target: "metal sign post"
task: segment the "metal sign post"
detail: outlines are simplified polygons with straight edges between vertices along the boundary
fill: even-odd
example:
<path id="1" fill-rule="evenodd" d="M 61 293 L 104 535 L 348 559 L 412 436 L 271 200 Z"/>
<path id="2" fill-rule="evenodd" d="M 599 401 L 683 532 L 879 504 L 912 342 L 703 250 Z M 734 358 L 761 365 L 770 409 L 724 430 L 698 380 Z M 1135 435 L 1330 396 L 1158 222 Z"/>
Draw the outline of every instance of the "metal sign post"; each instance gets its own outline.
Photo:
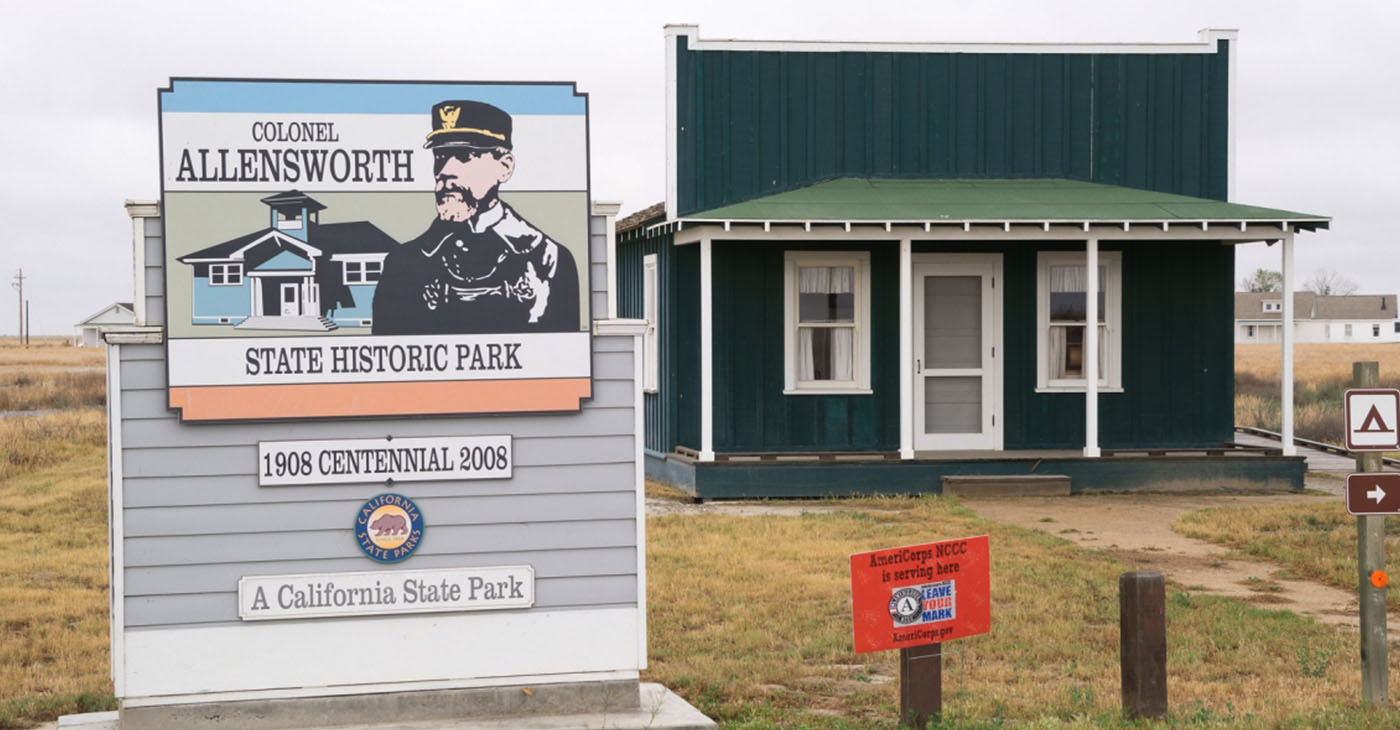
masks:
<path id="1" fill-rule="evenodd" d="M 1353 362 L 1353 378 L 1356 389 L 1346 391 L 1347 446 L 1356 452 L 1357 473 L 1349 476 L 1347 494 L 1348 508 L 1352 513 L 1369 512 L 1357 516 L 1357 546 L 1361 633 L 1362 701 L 1373 707 L 1386 706 L 1388 698 L 1388 656 L 1385 596 L 1386 579 L 1384 560 L 1384 513 L 1377 514 L 1379 508 L 1392 506 L 1395 497 L 1387 487 L 1391 483 L 1387 475 L 1376 478 L 1383 468 L 1381 451 L 1395 448 L 1400 412 L 1400 395 L 1393 391 L 1379 390 L 1379 371 L 1378 362 Z"/>

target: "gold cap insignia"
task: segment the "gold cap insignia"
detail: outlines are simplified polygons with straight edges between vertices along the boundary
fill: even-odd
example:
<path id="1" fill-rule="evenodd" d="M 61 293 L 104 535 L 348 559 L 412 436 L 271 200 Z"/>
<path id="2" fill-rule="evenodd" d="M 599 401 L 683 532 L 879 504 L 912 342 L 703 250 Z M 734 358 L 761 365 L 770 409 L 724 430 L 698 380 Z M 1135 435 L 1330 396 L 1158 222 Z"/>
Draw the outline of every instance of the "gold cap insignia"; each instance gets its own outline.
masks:
<path id="1" fill-rule="evenodd" d="M 454 129 L 462 108 L 455 106 L 444 106 L 439 109 L 439 116 L 442 123 L 442 130 Z"/>

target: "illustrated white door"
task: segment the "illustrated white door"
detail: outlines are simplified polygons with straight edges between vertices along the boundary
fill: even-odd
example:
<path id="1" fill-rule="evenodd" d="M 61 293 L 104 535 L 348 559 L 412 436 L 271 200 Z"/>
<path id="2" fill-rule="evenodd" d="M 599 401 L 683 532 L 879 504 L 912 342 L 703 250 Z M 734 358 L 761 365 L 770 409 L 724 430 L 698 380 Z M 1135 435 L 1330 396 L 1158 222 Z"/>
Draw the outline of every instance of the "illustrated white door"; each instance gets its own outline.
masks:
<path id="1" fill-rule="evenodd" d="M 924 254 L 914 256 L 915 421 L 914 442 L 915 450 L 1000 450 L 1002 446 L 1002 391 L 1001 262 L 1000 254 Z"/>
<path id="2" fill-rule="evenodd" d="M 300 315 L 300 303 L 299 286 L 295 283 L 281 283 L 280 288 L 281 316 L 296 316 Z"/>

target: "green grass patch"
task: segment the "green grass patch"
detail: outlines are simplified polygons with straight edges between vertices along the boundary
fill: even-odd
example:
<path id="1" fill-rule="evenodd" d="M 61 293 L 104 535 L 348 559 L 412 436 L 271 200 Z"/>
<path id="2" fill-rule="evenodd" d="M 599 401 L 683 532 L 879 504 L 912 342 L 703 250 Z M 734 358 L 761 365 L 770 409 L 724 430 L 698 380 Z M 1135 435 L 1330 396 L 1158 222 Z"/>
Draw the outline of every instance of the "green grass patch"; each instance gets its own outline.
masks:
<path id="1" fill-rule="evenodd" d="M 1315 580 L 1347 591 L 1356 591 L 1359 581 L 1356 558 L 1357 542 L 1357 518 L 1347 513 L 1343 499 L 1337 498 L 1330 501 L 1305 504 L 1209 508 L 1181 515 L 1172 526 L 1177 533 L 1227 547 L 1243 557 L 1266 561 L 1280 566 L 1279 578 Z M 1393 555 L 1400 546 L 1400 517 L 1387 517 L 1386 522 L 1387 552 Z M 1387 590 L 1387 605 L 1396 606 L 1400 597 L 1400 586 L 1392 584 Z"/>

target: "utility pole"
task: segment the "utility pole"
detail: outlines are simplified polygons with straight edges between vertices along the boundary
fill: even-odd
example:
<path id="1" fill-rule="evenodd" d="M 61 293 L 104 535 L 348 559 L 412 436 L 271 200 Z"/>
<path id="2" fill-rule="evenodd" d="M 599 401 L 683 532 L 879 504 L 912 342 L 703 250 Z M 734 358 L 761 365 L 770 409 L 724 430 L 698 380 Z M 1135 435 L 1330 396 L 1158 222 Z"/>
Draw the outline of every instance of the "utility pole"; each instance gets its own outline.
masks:
<path id="1" fill-rule="evenodd" d="M 24 276 L 21 268 L 13 279 L 12 286 L 18 289 L 18 304 L 17 317 L 19 325 L 18 335 L 21 342 L 23 341 L 24 333 L 23 286 Z"/>
<path id="2" fill-rule="evenodd" d="M 24 341 L 24 345 L 27 349 L 30 345 L 31 332 L 29 301 L 25 299 L 24 306 L 24 328 L 25 332 Z"/>

